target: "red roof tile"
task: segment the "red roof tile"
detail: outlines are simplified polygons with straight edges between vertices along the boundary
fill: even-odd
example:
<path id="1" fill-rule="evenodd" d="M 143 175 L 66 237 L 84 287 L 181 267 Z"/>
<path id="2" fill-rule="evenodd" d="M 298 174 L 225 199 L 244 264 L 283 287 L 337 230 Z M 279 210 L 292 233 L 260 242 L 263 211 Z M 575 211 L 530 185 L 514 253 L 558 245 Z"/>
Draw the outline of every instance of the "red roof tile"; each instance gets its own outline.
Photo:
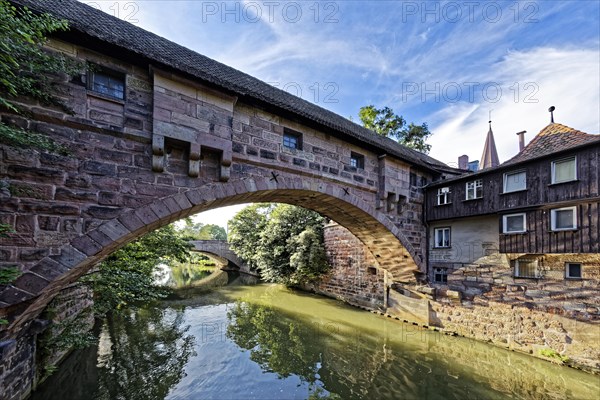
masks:
<path id="1" fill-rule="evenodd" d="M 521 152 L 501 165 L 502 166 L 510 165 L 534 159 L 580 146 L 585 144 L 600 143 L 600 135 L 594 135 L 585 133 L 564 125 L 556 123 L 551 123 L 541 130 L 527 145 Z"/>

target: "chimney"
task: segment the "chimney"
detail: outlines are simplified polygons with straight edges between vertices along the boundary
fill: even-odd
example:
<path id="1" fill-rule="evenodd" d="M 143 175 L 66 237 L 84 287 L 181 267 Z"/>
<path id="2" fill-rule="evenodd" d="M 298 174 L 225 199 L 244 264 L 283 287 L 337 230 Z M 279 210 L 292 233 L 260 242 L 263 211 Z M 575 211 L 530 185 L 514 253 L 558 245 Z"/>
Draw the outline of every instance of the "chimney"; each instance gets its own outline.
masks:
<path id="1" fill-rule="evenodd" d="M 521 131 L 516 134 L 519 138 L 519 153 L 522 152 L 525 146 L 524 137 L 524 133 L 525 135 L 526 131 Z"/>
<path id="2" fill-rule="evenodd" d="M 463 170 L 467 170 L 468 168 L 469 157 L 467 155 L 463 155 L 458 158 L 458 163 L 459 169 Z"/>

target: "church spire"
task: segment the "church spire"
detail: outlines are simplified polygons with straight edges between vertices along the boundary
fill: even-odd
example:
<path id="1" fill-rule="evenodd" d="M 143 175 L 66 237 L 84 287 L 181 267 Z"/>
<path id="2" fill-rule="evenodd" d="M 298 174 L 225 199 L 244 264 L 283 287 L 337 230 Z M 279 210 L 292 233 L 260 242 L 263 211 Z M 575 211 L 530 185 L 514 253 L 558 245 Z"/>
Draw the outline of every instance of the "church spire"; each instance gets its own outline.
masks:
<path id="1" fill-rule="evenodd" d="M 492 129 L 491 124 L 491 117 L 489 123 L 489 129 L 479 167 L 480 170 L 495 167 L 500 164 Z"/>

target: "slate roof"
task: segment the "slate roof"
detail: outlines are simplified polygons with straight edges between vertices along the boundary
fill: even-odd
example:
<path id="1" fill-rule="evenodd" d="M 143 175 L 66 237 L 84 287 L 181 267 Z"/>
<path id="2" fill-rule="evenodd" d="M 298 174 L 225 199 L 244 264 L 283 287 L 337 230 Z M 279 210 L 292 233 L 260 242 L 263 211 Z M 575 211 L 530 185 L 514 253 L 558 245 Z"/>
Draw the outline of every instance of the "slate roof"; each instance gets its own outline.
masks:
<path id="1" fill-rule="evenodd" d="M 500 165 L 503 166 L 508 166 L 538 158 L 567 150 L 587 144 L 597 143 L 600 144 L 600 135 L 591 135 L 558 123 L 550 123 L 537 134 L 525 147 L 522 151 L 512 158 Z"/>
<path id="2" fill-rule="evenodd" d="M 155 64 L 161 64 L 188 74 L 246 98 L 257 100 L 301 118 L 306 119 L 372 146 L 386 153 L 428 169 L 458 172 L 437 160 L 424 154 L 400 145 L 391 139 L 380 136 L 365 128 L 352 122 L 341 116 L 270 85 L 247 74 L 195 52 L 187 48 L 75 0 L 9 0 L 13 3 L 24 5 L 37 12 L 46 12 L 68 21 L 72 30 L 79 31 L 102 41 L 119 47 Z"/>
<path id="3" fill-rule="evenodd" d="M 500 164 L 492 129 L 490 121 L 490 124 L 481 159 L 479 169 L 481 170 L 490 168 L 494 168 Z"/>

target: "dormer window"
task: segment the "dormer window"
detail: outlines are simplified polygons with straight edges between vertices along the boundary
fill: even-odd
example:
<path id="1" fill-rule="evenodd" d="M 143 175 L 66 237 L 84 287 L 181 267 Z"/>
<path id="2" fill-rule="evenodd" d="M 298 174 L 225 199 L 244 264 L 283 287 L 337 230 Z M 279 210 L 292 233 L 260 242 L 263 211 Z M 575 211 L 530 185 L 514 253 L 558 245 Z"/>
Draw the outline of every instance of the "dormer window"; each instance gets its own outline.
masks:
<path id="1" fill-rule="evenodd" d="M 441 205 L 450 204 L 451 202 L 451 192 L 449 187 L 438 188 L 437 199 L 437 205 Z"/>
<path id="2" fill-rule="evenodd" d="M 551 170 L 552 176 L 551 183 L 554 184 L 572 181 L 576 180 L 577 178 L 576 157 L 571 157 L 560 160 L 554 161 L 551 164 Z"/>

